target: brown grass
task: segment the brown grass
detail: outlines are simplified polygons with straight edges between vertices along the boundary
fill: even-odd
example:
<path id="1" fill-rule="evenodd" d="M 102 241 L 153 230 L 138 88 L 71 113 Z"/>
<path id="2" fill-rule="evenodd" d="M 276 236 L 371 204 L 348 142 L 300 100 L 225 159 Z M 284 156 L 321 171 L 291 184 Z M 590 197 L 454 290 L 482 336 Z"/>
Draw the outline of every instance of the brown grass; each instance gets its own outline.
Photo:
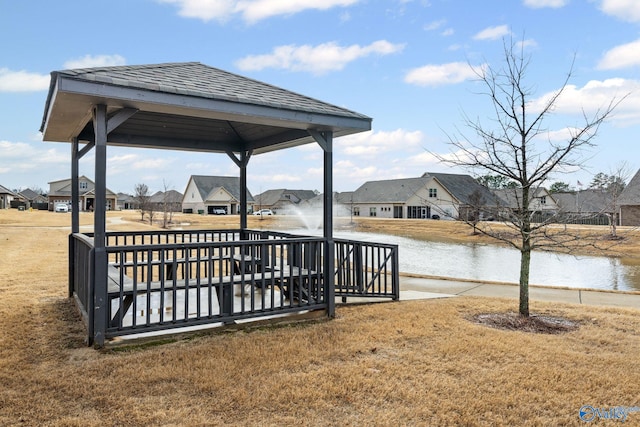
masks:
<path id="1" fill-rule="evenodd" d="M 71 300 L 66 297 L 68 214 L 0 211 L 0 302 L 0 385 L 0 425 L 98 426 L 107 425 L 150 426 L 247 425 L 471 425 L 584 425 L 577 412 L 586 403 L 596 407 L 631 406 L 640 404 L 640 323 L 638 310 L 535 303 L 539 315 L 568 318 L 581 326 L 577 329 L 556 336 L 494 329 L 467 320 L 480 313 L 504 313 L 513 309 L 514 300 L 465 297 L 338 307 L 335 320 L 289 326 L 194 336 L 157 344 L 98 351 L 83 346 L 84 331 Z M 143 225 L 135 223 L 111 224 L 110 228 L 140 229 Z M 629 414 L 627 425 L 640 424 L 640 413 Z M 251 220 L 250 227 L 266 226 L 268 220 Z M 205 221 L 228 221 L 232 218 L 208 217 Z"/>

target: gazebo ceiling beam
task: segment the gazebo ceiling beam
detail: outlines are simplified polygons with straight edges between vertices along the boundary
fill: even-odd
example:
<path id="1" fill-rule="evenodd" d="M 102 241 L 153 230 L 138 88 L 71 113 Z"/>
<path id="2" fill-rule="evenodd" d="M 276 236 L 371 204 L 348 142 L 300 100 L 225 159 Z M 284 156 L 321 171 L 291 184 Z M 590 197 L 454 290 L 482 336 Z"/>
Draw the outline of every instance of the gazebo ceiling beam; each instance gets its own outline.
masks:
<path id="1" fill-rule="evenodd" d="M 107 122 L 107 133 L 110 133 L 123 123 L 134 115 L 139 110 L 131 108 L 124 108 L 119 110 L 114 114 L 110 116 Z"/>
<path id="2" fill-rule="evenodd" d="M 84 147 L 78 151 L 77 156 L 78 159 L 82 158 L 85 155 L 95 147 L 95 143 L 93 141 L 89 141 Z"/>
<path id="3" fill-rule="evenodd" d="M 301 140 L 307 139 L 306 143 L 313 142 L 307 130 L 285 129 L 282 132 L 254 140 L 246 141 L 236 136 L 235 138 L 218 140 L 212 139 L 198 139 L 186 137 L 171 137 L 139 134 L 121 133 L 116 130 L 108 134 L 108 145 L 138 148 L 150 148 L 226 153 L 230 147 L 232 152 L 238 153 L 249 150 L 260 152 L 273 151 L 275 147 L 284 148 L 291 146 L 305 144 Z M 92 141 L 94 137 L 92 129 L 87 128 L 77 137 L 81 141 Z"/>

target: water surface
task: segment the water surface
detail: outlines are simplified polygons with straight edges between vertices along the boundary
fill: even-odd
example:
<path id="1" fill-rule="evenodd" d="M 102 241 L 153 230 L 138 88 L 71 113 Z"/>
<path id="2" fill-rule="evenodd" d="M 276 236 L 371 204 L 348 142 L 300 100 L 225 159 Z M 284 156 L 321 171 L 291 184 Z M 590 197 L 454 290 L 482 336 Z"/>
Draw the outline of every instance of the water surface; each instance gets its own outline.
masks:
<path id="1" fill-rule="evenodd" d="M 484 244 L 457 244 L 427 241 L 382 234 L 347 231 L 335 231 L 334 237 L 373 242 L 396 244 L 399 246 L 399 263 L 401 272 L 457 278 L 485 280 L 519 283 L 520 252 L 514 249 Z M 531 255 L 530 283 L 540 285 L 574 287 L 595 289 L 640 291 L 640 264 L 639 260 L 599 256 L 576 256 L 535 251 Z"/>

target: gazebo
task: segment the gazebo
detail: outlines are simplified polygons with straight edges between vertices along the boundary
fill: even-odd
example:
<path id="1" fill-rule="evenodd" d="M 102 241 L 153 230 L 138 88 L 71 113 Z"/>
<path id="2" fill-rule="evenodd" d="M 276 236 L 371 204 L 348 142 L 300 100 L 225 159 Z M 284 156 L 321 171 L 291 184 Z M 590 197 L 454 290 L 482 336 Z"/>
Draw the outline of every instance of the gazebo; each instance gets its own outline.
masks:
<path id="1" fill-rule="evenodd" d="M 72 210 L 69 243 L 69 296 L 75 299 L 87 327 L 89 345 L 104 346 L 106 341 L 120 336 L 233 323 L 323 309 L 330 318 L 334 315 L 336 296 L 399 298 L 397 246 L 334 240 L 332 209 L 332 155 L 334 138 L 371 129 L 371 119 L 361 114 L 199 63 L 191 62 L 53 71 L 41 128 L 44 140 L 71 143 L 72 205 L 77 207 L 79 160 L 93 149 L 95 157 L 94 233 L 80 233 L 78 210 Z M 106 232 L 105 196 L 108 146 L 169 149 L 225 154 L 238 166 L 241 195 L 238 230 L 164 230 L 153 232 Z M 251 156 L 315 142 L 324 150 L 323 237 L 313 237 L 247 229 L 247 174 Z"/>

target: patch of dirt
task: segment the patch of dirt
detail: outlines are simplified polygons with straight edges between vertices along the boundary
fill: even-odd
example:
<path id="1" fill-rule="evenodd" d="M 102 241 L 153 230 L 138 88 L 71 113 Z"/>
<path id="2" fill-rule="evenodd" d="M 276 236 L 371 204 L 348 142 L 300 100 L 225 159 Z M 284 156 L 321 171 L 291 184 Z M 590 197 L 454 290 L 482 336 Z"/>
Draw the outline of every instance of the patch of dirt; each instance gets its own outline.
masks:
<path id="1" fill-rule="evenodd" d="M 472 316 L 469 320 L 475 323 L 498 329 L 528 332 L 532 333 L 551 334 L 560 334 L 577 330 L 580 326 L 578 322 L 566 318 L 543 315 L 531 315 L 527 317 L 522 316 L 518 313 L 510 312 L 505 313 L 483 313 Z"/>

